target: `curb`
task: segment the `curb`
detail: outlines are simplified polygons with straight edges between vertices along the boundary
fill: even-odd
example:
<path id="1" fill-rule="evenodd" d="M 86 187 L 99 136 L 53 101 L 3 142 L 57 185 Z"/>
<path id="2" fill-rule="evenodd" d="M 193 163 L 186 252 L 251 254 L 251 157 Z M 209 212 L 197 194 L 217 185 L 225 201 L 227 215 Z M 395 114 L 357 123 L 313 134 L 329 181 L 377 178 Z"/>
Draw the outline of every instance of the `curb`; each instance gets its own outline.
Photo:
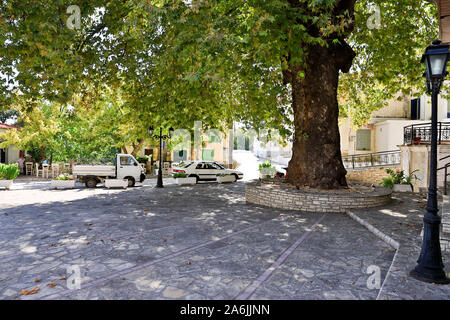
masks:
<path id="1" fill-rule="evenodd" d="M 385 278 L 379 290 L 376 300 L 379 300 L 380 296 L 383 291 L 384 286 L 392 272 L 393 266 L 398 254 L 400 247 L 400 243 L 393 239 L 389 236 L 379 230 L 366 221 L 362 219 L 352 212 L 346 209 L 346 214 L 351 218 L 366 228 L 372 233 L 386 243 L 397 250 L 395 253 L 390 266 L 388 270 Z"/>

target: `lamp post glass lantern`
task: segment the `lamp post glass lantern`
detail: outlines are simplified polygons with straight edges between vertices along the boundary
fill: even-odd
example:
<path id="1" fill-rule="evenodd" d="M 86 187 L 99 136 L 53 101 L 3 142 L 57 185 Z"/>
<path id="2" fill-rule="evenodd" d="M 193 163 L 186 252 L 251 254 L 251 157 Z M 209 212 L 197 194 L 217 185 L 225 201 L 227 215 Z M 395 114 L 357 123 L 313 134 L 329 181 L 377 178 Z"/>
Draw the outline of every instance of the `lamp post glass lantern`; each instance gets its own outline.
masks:
<path id="1" fill-rule="evenodd" d="M 444 284 L 450 284 L 450 280 L 445 274 L 440 245 L 440 231 L 441 219 L 438 214 L 437 193 L 437 139 L 438 133 L 437 127 L 438 97 L 442 83 L 447 74 L 446 68 L 449 55 L 449 45 L 443 44 L 439 40 L 435 40 L 431 46 L 427 47 L 426 51 L 421 60 L 425 65 L 426 69 L 425 73 L 428 93 L 431 93 L 432 99 L 432 114 L 431 137 L 430 164 L 430 171 L 428 195 L 426 210 L 424 217 L 423 238 L 422 248 L 420 254 L 416 267 L 410 272 L 410 276 L 418 280 L 431 283 Z"/>
<path id="2" fill-rule="evenodd" d="M 154 133 L 154 129 L 152 125 L 148 130 L 148 133 L 151 138 L 159 139 L 159 164 L 157 182 L 156 187 L 159 188 L 163 188 L 162 165 L 162 141 L 165 140 L 169 139 L 172 137 L 174 130 L 171 126 L 169 129 L 169 134 L 167 135 L 163 135 L 162 132 L 162 127 L 160 127 L 160 130 L 159 135 L 153 135 Z"/>

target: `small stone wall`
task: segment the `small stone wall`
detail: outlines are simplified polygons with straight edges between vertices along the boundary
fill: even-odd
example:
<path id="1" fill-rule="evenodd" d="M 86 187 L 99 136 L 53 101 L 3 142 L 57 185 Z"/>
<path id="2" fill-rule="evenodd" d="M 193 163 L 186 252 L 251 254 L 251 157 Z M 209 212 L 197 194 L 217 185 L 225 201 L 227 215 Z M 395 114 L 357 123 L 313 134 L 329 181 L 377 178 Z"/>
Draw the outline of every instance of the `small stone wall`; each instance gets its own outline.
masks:
<path id="1" fill-rule="evenodd" d="M 246 184 L 246 190 L 245 194 L 247 202 L 270 207 L 282 209 L 313 212 L 343 212 L 347 209 L 373 207 L 388 204 L 391 200 L 391 196 L 392 190 L 382 187 L 371 188 L 365 185 L 361 191 L 355 190 L 338 190 L 334 192 L 322 192 L 306 191 L 303 189 L 298 190 L 292 186 L 288 186 L 284 183 L 251 182 Z"/>
<path id="2" fill-rule="evenodd" d="M 390 176 L 385 170 L 389 168 L 395 170 L 401 170 L 401 166 L 391 166 L 389 167 L 374 167 L 366 168 L 358 170 L 348 171 L 346 178 L 351 181 L 356 181 L 370 184 L 379 185 L 383 178 Z"/>

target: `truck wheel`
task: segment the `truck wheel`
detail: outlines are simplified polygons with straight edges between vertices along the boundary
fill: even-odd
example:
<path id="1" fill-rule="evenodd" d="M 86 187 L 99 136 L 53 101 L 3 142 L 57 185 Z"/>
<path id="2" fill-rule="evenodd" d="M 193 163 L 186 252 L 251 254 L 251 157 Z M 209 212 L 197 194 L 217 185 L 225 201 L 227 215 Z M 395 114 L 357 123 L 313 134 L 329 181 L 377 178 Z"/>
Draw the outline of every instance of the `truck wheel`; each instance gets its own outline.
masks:
<path id="1" fill-rule="evenodd" d="M 134 187 L 135 185 L 135 179 L 132 177 L 128 177 L 125 179 L 128 179 L 128 187 Z"/>
<path id="2" fill-rule="evenodd" d="M 96 187 L 98 182 L 97 181 L 95 178 L 89 178 L 89 179 L 85 181 L 85 186 L 88 188 L 94 188 Z"/>

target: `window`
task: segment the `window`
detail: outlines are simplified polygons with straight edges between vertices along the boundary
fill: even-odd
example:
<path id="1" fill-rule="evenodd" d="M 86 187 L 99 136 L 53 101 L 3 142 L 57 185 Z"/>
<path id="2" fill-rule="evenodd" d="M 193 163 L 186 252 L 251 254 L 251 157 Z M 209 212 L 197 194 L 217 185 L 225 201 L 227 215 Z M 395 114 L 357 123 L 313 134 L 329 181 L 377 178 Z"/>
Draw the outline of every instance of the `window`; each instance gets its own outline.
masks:
<path id="1" fill-rule="evenodd" d="M 371 148 L 371 130 L 369 129 L 361 129 L 356 131 L 356 150 L 370 150 Z"/>
<path id="2" fill-rule="evenodd" d="M 221 141 L 221 137 L 212 132 L 211 132 L 209 136 L 209 142 L 212 143 L 220 143 Z"/>
<path id="3" fill-rule="evenodd" d="M 178 150 L 173 152 L 173 157 L 175 162 L 183 162 L 187 160 L 187 150 Z"/>
<path id="4" fill-rule="evenodd" d="M 416 120 L 420 119 L 420 99 L 415 99 L 411 100 L 411 120 Z"/>
<path id="5" fill-rule="evenodd" d="M 120 158 L 120 165 L 123 166 L 128 166 L 133 165 L 133 162 L 131 158 L 132 157 L 122 156 Z"/>
<path id="6" fill-rule="evenodd" d="M 196 169 L 207 169 L 207 168 L 206 164 L 202 163 L 199 163 L 196 167 Z"/>

